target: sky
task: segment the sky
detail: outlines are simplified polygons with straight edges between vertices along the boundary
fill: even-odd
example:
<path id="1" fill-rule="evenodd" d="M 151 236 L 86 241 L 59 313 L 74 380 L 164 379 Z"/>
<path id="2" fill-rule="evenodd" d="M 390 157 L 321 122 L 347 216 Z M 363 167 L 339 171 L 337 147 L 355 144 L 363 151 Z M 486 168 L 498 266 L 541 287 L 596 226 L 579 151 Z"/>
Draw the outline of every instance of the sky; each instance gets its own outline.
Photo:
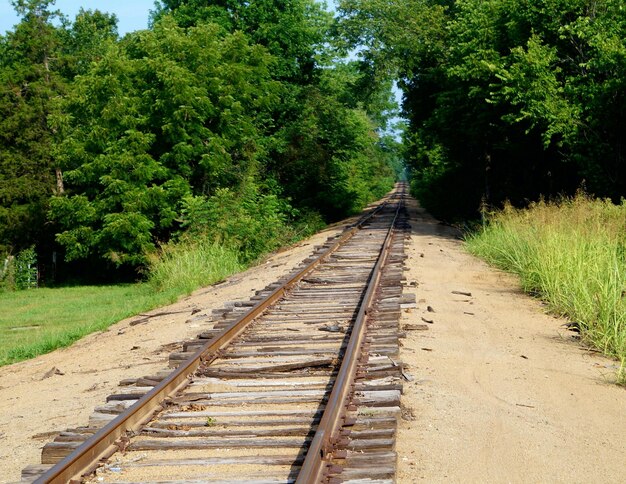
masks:
<path id="1" fill-rule="evenodd" d="M 147 28 L 149 13 L 150 10 L 154 9 L 154 0 L 57 0 L 51 8 L 60 10 L 64 14 L 73 19 L 81 6 L 86 10 L 93 10 L 97 9 L 102 11 L 116 14 L 118 21 L 118 29 L 120 36 L 128 32 Z M 11 30 L 19 21 L 10 0 L 0 0 L 0 34 L 4 34 L 7 30 Z"/>

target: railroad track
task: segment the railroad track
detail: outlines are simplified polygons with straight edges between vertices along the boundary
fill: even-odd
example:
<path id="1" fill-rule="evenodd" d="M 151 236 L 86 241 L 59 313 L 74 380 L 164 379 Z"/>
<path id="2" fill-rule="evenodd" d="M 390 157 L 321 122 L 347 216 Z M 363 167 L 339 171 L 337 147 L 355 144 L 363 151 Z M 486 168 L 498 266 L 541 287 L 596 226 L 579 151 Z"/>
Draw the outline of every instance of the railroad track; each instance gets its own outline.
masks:
<path id="1" fill-rule="evenodd" d="M 175 484 L 209 482 L 250 483 L 395 482 L 395 437 L 403 375 L 398 356 L 398 320 L 403 302 L 402 277 L 407 222 L 403 208 L 406 187 L 400 183 L 385 201 L 337 238 L 332 238 L 284 279 L 267 287 L 248 302 L 213 311 L 213 328 L 184 343 L 181 352 L 170 354 L 170 366 L 176 369 L 122 382 L 123 386 L 93 413 L 88 426 L 64 431 L 42 449 L 42 464 L 23 469 L 23 480 L 41 483 L 74 481 L 125 483 L 152 482 Z"/>

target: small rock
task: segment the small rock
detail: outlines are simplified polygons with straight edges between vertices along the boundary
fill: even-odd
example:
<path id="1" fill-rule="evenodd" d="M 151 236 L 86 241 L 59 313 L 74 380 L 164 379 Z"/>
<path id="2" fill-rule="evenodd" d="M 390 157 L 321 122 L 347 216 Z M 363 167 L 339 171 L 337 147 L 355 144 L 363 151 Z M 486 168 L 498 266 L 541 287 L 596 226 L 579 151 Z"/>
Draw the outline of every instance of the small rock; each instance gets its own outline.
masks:
<path id="1" fill-rule="evenodd" d="M 46 372 L 42 378 L 42 380 L 45 379 L 52 377 L 54 375 L 64 375 L 65 373 L 55 367 L 53 367 L 47 372 Z"/>

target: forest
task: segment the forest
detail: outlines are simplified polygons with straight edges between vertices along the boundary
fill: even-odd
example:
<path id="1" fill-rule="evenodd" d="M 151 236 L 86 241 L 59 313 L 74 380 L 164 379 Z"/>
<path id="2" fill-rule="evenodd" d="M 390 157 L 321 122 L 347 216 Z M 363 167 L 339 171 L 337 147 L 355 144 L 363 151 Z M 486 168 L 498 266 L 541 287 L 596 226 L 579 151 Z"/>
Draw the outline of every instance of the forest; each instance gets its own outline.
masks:
<path id="1" fill-rule="evenodd" d="M 617 202 L 626 194 L 625 145 L 626 13 L 620 0 L 340 0 L 334 10 L 314 0 L 240 2 L 233 0 L 157 1 L 149 29 L 118 36 L 115 15 L 83 10 L 72 20 L 55 11 L 52 0 L 17 0 L 12 3 L 23 20 L 0 40 L 0 259 L 27 267 L 37 258 L 41 283 L 69 280 L 87 272 L 109 280 L 131 280 L 143 276 L 163 248 L 198 238 L 234 248 L 244 262 L 356 211 L 386 192 L 407 165 L 414 194 L 434 215 L 451 222 L 477 219 L 484 210 L 509 202 L 519 207 L 543 197 L 572 194 L 579 190 Z M 402 93 L 402 140 L 392 133 L 394 82 Z"/>
<path id="2" fill-rule="evenodd" d="M 115 15 L 84 9 L 72 20 L 55 11 L 52 0 L 15 0 L 13 4 L 22 21 L 0 40 L 0 260 L 5 261 L 4 286 L 25 287 L 36 282 L 35 264 L 40 285 L 76 280 L 90 282 L 133 280 L 144 275 L 163 248 L 200 239 L 236 250 L 241 262 L 250 262 L 261 254 L 355 212 L 390 190 L 401 166 L 398 143 L 388 130 L 395 107 L 389 79 L 373 82 L 359 60 L 352 60 L 332 41 L 333 15 L 314 0 L 241 2 L 229 0 L 210 2 L 165 0 L 156 4 L 149 28 L 119 37 Z"/>
<path id="3" fill-rule="evenodd" d="M 571 195 L 579 188 L 595 196 L 619 202 L 626 193 L 626 170 L 624 145 L 626 126 L 626 8 L 621 0 L 397 0 L 345 0 L 339 3 L 345 42 L 350 46 L 365 46 L 361 55 L 380 75 L 396 78 L 403 93 L 403 112 L 409 123 L 404 140 L 406 161 L 412 171 L 414 192 L 433 214 L 451 221 L 476 218 L 481 207 L 498 207 L 505 200 L 521 206 L 542 196 Z"/>

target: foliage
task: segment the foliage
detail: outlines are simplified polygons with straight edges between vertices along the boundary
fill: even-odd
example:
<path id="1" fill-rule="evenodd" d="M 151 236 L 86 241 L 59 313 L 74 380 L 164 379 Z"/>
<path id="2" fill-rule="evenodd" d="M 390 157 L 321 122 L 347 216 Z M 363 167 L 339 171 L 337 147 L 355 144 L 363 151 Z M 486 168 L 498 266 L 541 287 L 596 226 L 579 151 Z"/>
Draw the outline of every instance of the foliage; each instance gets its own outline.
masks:
<path id="1" fill-rule="evenodd" d="M 68 260 L 86 257 L 95 252 L 117 264 L 143 264 L 147 254 L 154 250 L 156 237 L 166 241 L 176 226 L 181 199 L 192 192 L 193 187 L 201 193 L 209 193 L 222 184 L 232 184 L 253 169 L 259 120 L 254 118 L 258 108 L 269 101 L 273 88 L 268 76 L 269 58 L 259 47 L 249 46 L 241 34 L 221 36 L 217 27 L 205 24 L 185 31 L 165 18 L 152 32 L 143 32 L 130 39 L 125 50 L 115 45 L 89 73 L 77 79 L 73 93 L 67 100 L 67 110 L 74 114 L 58 151 L 64 167 L 66 183 L 72 194 L 53 198 L 51 206 L 51 216 L 63 230 L 56 239 L 66 247 Z"/>
<path id="2" fill-rule="evenodd" d="M 218 189 L 212 197 L 188 196 L 183 201 L 181 226 L 185 231 L 183 239 L 190 240 L 202 239 L 236 250 L 243 262 L 251 262 L 262 254 L 275 249 L 286 242 L 290 230 L 288 220 L 296 214 L 286 201 L 278 197 L 276 193 L 261 193 L 249 179 L 239 194 L 227 188 Z"/>
<path id="3" fill-rule="evenodd" d="M 185 250 L 192 234 L 239 252 L 238 259 L 246 263 L 294 238 L 307 227 L 320 227 L 319 214 L 332 221 L 355 211 L 390 188 L 398 168 L 399 147 L 382 133 L 393 113 L 390 79 L 371 80 L 371 70 L 360 62 L 338 61 L 328 40 L 333 16 L 313 0 L 231 2 L 164 1 L 158 4 L 149 29 L 118 37 L 115 15 L 81 9 L 73 22 L 51 9 L 51 0 L 18 0 L 14 4 L 23 21 L 0 41 L 0 202 L 0 251 L 10 253 L 35 245 L 44 273 L 73 278 L 81 261 L 83 273 L 144 275 L 161 249 L 178 240 Z M 60 269 L 53 265 L 59 253 Z"/>
<path id="4" fill-rule="evenodd" d="M 47 118 L 55 112 L 53 99 L 65 91 L 66 87 L 63 79 L 58 73 L 58 67 L 55 55 L 60 41 L 57 31 L 50 23 L 56 15 L 46 9 L 50 1 L 18 1 L 14 4 L 24 19 L 15 29 L 0 40 L 0 250 L 9 251 L 23 249 L 40 240 L 44 235 L 45 212 L 50 195 L 58 188 L 55 180 L 54 161 L 51 156 L 54 133 L 47 124 Z"/>
<path id="5" fill-rule="evenodd" d="M 241 271 L 244 267 L 239 260 L 238 251 L 201 239 L 197 240 L 187 239 L 182 243 L 172 243 L 162 246 L 158 254 L 153 255 L 149 269 L 149 284 L 157 291 L 175 291 L 180 294 L 188 294 L 199 287 L 203 287 L 219 281 L 236 272 Z"/>
<path id="6" fill-rule="evenodd" d="M 595 200 L 580 194 L 574 198 L 552 203 L 539 202 L 524 210 L 516 210 L 509 206 L 504 211 L 493 214 L 484 228 L 466 240 L 470 251 L 485 258 L 494 265 L 519 275 L 524 289 L 538 295 L 548 303 L 552 311 L 575 322 L 580 329 L 583 342 L 598 348 L 606 354 L 621 360 L 620 379 L 626 383 L 626 301 L 623 294 L 626 283 L 626 202 L 618 206 L 607 200 Z"/>
<path id="7" fill-rule="evenodd" d="M 170 13 L 179 25 L 186 28 L 205 22 L 214 22 L 229 32 L 243 32 L 251 43 L 263 46 L 277 60 L 273 70 L 278 79 L 304 84 L 310 82 L 315 66 L 316 58 L 321 52 L 330 23 L 330 15 L 322 9 L 321 4 L 312 0 L 258 0 L 254 2 L 243 2 L 231 0 L 221 0 L 209 2 L 198 0 L 181 1 L 177 0 L 161 0 L 152 21 L 156 23 L 166 15 Z"/>
<path id="8" fill-rule="evenodd" d="M 34 246 L 19 252 L 16 256 L 8 255 L 4 258 L 0 272 L 0 292 L 5 291 L 11 291 L 35 288 L 38 286 L 38 279 L 37 256 Z"/>
<path id="9" fill-rule="evenodd" d="M 37 256 L 33 245 L 33 247 L 20 251 L 15 258 L 15 288 L 19 290 L 25 289 L 36 288 L 38 284 L 37 279 Z"/>
<path id="10" fill-rule="evenodd" d="M 482 200 L 494 206 L 506 199 L 519 203 L 547 194 L 574 191 L 584 180 L 589 190 L 617 201 L 626 191 L 626 169 L 621 139 L 625 114 L 624 85 L 626 78 L 626 11 L 618 0 L 545 0 L 538 2 L 515 0 L 405 0 L 390 3 L 379 0 L 345 0 L 340 3 L 341 25 L 351 45 L 366 44 L 363 55 L 378 71 L 396 74 L 404 94 L 403 110 L 409 122 L 405 140 L 408 161 L 415 174 L 413 185 L 428 207 L 446 218 L 475 217 Z M 451 191 L 457 195 L 455 200 L 448 199 Z"/>

